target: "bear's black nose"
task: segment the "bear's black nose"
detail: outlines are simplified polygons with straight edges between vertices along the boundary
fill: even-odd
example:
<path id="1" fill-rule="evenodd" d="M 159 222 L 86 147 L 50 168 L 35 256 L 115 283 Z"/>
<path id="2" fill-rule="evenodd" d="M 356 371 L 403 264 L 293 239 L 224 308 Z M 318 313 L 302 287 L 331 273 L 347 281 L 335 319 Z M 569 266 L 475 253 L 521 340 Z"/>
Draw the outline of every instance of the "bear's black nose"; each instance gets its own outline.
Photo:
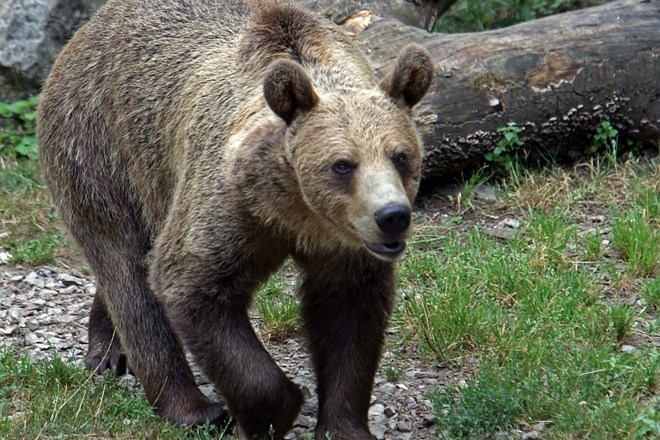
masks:
<path id="1" fill-rule="evenodd" d="M 374 214 L 376 222 L 381 231 L 390 236 L 395 237 L 404 232 L 410 224 L 411 220 L 411 211 L 409 207 L 401 204 L 394 204 L 383 207 Z"/>

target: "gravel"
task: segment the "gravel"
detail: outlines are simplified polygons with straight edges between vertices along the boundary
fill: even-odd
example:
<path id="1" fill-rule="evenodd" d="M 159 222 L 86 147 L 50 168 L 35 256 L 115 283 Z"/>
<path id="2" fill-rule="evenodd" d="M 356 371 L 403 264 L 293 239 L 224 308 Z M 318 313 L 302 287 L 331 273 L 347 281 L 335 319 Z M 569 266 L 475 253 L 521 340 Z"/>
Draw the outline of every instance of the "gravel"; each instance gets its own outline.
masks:
<path id="1" fill-rule="evenodd" d="M 86 349 L 88 314 L 95 290 L 92 278 L 66 269 L 50 267 L 24 269 L 5 266 L 0 271 L 0 345 L 11 345 L 34 360 L 57 354 L 80 364 Z M 371 432 L 379 439 L 403 440 L 436 438 L 432 407 L 428 394 L 434 387 L 455 384 L 465 377 L 465 372 L 427 366 L 411 349 L 400 355 L 401 347 L 392 345 L 384 352 L 384 360 L 401 372 L 396 382 L 389 381 L 383 372 L 379 372 L 376 378 L 369 415 Z M 304 439 L 315 427 L 317 401 L 314 378 L 302 338 L 295 337 L 279 341 L 265 341 L 266 346 L 280 366 L 301 388 L 306 397 L 306 402 L 287 439 Z M 197 373 L 199 388 L 212 399 L 218 399 L 216 391 L 201 374 Z M 120 381 L 127 386 L 139 388 L 139 384 L 135 377 L 126 374 Z"/>

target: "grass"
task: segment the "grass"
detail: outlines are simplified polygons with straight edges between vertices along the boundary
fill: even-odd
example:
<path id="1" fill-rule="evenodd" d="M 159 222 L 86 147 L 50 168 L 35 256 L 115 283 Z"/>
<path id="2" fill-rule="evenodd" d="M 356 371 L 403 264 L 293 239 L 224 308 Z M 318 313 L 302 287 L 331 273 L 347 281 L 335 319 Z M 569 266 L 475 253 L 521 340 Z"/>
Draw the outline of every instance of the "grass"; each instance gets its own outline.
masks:
<path id="1" fill-rule="evenodd" d="M 255 304 L 255 308 L 261 319 L 261 336 L 270 339 L 282 339 L 296 333 L 299 325 L 298 314 L 298 304 L 295 297 L 293 296 L 291 286 L 286 285 L 283 273 L 279 273 L 272 276 L 264 285 L 256 295 Z"/>
<path id="2" fill-rule="evenodd" d="M 626 213 L 616 213 L 612 227 L 613 241 L 615 248 L 622 252 L 623 256 L 628 263 L 629 270 L 638 275 L 644 276 L 652 274 L 655 271 L 660 253 L 660 232 L 654 228 L 646 211 L 637 209 Z"/>
<path id="3" fill-rule="evenodd" d="M 51 264 L 59 263 L 64 266 L 80 260 L 74 249 L 65 238 L 58 219 L 52 208 L 45 188 L 41 180 L 39 163 L 25 158 L 14 159 L 0 156 L 0 235 L 0 247 L 11 254 L 13 263 L 30 265 Z"/>
<path id="4" fill-rule="evenodd" d="M 500 192 L 506 199 L 504 203 L 463 213 L 466 218 L 502 211 L 509 215 L 513 212 L 523 225 L 509 241 L 491 237 L 472 221 L 459 230 L 428 221 L 420 226 L 426 241 L 430 241 L 434 230 L 442 244 L 432 251 L 423 244 L 411 252 L 400 267 L 401 308 L 396 317 L 398 325 L 435 361 L 460 371 L 466 358 L 478 357 L 479 365 L 467 385 L 437 389 L 433 394 L 439 437 L 453 439 L 516 438 L 514 432 L 544 422 L 543 439 L 643 439 L 660 435 L 659 411 L 660 345 L 657 320 L 659 294 L 658 263 L 660 228 L 657 214 L 660 173 L 656 162 L 650 166 L 628 163 L 610 167 L 594 162 L 573 170 L 551 169 L 538 173 L 525 172 L 501 183 Z M 637 293 L 643 300 L 634 301 Z"/>
<path id="5" fill-rule="evenodd" d="M 126 439 L 145 438 L 172 439 L 212 439 L 223 438 L 217 427 L 205 426 L 193 429 L 177 427 L 165 422 L 154 414 L 146 399 L 130 387 L 123 385 L 112 376 L 100 377 L 59 358 L 48 360 L 33 361 L 10 350 L 0 352 L 0 438 L 12 439 L 59 438 L 73 438 L 77 437 Z"/>

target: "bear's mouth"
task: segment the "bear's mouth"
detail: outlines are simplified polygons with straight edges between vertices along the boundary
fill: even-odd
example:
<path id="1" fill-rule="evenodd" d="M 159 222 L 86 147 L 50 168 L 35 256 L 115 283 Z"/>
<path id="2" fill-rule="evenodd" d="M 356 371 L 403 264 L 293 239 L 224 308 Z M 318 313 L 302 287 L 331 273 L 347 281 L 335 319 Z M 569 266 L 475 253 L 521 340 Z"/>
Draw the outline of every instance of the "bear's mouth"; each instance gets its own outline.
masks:
<path id="1" fill-rule="evenodd" d="M 366 241 L 364 242 L 367 248 L 373 253 L 381 257 L 389 260 L 394 259 L 398 257 L 402 254 L 405 249 L 406 245 L 404 240 L 401 240 L 388 243 L 382 242 L 370 242 Z"/>

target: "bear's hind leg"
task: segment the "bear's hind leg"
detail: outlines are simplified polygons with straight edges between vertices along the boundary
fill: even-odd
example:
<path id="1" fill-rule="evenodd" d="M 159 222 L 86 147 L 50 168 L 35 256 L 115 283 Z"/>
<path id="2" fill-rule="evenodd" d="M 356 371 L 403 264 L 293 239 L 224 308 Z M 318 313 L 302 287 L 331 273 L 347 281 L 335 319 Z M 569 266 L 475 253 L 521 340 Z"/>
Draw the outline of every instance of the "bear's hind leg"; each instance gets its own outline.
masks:
<path id="1" fill-rule="evenodd" d="M 91 307 L 88 328 L 88 351 L 85 357 L 85 363 L 86 367 L 102 375 L 106 370 L 110 370 L 117 376 L 121 376 L 129 372 L 130 368 L 127 364 L 126 357 L 122 350 L 120 340 L 110 317 L 107 311 L 103 297 L 104 295 L 101 290 L 97 290 Z"/>
<path id="2" fill-rule="evenodd" d="M 223 405 L 210 402 L 197 387 L 181 346 L 165 314 L 164 308 L 152 292 L 148 284 L 147 254 L 150 248 L 148 235 L 133 223 L 117 225 L 113 227 L 95 228 L 93 222 L 80 222 L 74 217 L 69 228 L 81 247 L 96 277 L 97 283 L 97 295 L 90 314 L 90 342 L 97 346 L 91 346 L 88 361 L 93 361 L 98 349 L 109 345 L 116 355 L 122 348 L 129 364 L 143 386 L 148 400 L 162 417 L 180 425 L 193 425 L 208 422 L 224 424 L 229 417 Z M 110 344 L 113 325 L 117 343 Z"/>

